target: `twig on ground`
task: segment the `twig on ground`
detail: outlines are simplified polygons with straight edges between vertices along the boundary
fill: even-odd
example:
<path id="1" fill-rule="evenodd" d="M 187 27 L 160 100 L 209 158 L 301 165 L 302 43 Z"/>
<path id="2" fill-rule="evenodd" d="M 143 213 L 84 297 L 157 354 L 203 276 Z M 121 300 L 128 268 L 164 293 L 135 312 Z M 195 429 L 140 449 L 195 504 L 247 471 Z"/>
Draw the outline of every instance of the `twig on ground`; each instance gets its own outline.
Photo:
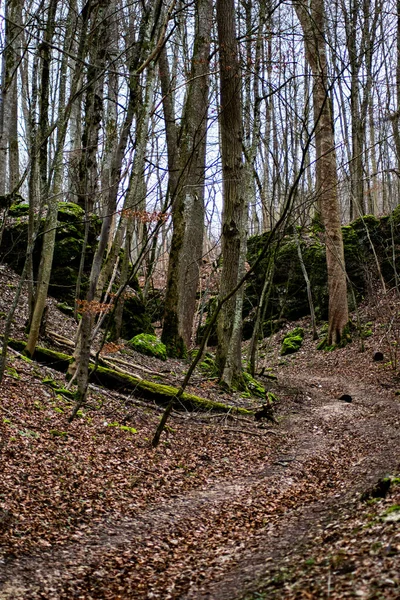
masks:
<path id="1" fill-rule="evenodd" d="M 268 429 L 263 430 L 263 433 L 260 433 L 242 429 L 234 428 L 229 428 L 223 427 L 223 431 L 239 433 L 244 433 L 252 436 L 263 437 L 264 437 L 264 434 L 280 435 L 278 434 L 280 433 L 273 430 L 266 430 Z"/>

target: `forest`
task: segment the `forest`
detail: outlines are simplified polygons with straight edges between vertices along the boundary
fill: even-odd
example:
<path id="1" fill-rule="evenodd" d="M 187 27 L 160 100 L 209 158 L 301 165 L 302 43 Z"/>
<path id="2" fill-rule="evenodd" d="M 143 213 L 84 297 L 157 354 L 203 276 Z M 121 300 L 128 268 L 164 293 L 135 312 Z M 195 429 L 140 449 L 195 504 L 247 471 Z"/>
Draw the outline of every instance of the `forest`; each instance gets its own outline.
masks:
<path id="1" fill-rule="evenodd" d="M 400 372 L 400 0 L 28 0 L 0 0 L 0 473 L 0 599 L 201 599 L 400 598 Z"/>

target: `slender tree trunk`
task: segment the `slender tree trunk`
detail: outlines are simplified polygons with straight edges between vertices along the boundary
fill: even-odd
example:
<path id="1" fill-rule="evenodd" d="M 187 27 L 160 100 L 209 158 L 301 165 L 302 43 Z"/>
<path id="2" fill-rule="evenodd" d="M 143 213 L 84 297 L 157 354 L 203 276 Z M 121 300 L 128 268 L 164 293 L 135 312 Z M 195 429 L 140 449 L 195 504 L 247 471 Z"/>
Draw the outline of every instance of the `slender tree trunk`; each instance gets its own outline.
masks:
<path id="1" fill-rule="evenodd" d="M 46 183 L 46 189 L 48 211 L 43 234 L 43 241 L 34 308 L 25 352 L 30 356 L 33 355 L 40 332 L 43 314 L 45 309 L 52 267 L 57 227 L 58 205 L 62 191 L 63 169 L 62 158 L 68 120 L 66 112 L 66 88 L 67 54 L 71 32 L 68 28 L 65 40 L 64 51 L 60 69 L 60 86 L 58 100 L 58 119 L 60 124 L 57 130 L 57 134 L 55 154 Z M 50 63 L 50 55 L 48 54 L 47 59 Z M 47 192 L 51 186 L 51 194 Z M 71 18 L 68 23 L 73 23 Z"/>
<path id="2" fill-rule="evenodd" d="M 71 415 L 70 420 L 74 418 L 78 409 L 85 401 L 88 385 L 88 370 L 92 337 L 93 313 L 93 301 L 95 300 L 102 263 L 107 245 L 114 212 L 117 204 L 123 161 L 134 116 L 137 112 L 139 98 L 138 89 L 139 84 L 138 71 L 141 67 L 144 59 L 148 58 L 148 53 L 151 46 L 149 37 L 151 32 L 165 31 L 164 23 L 160 23 L 160 16 L 156 7 L 152 7 L 152 12 L 144 11 L 139 28 L 138 40 L 130 57 L 129 70 L 129 89 L 127 106 L 110 172 L 110 185 L 105 203 L 101 230 L 98 245 L 93 259 L 89 281 L 89 286 L 85 301 L 85 308 L 82 313 L 80 332 L 79 349 L 74 355 L 78 360 L 77 372 L 77 402 Z M 150 14 L 155 18 L 150 20 Z"/>
<path id="3" fill-rule="evenodd" d="M 64 49 L 60 69 L 60 83 L 58 101 L 58 124 L 53 161 L 49 161 L 47 156 L 42 158 L 46 166 L 47 179 L 45 187 L 41 192 L 46 195 L 44 199 L 47 204 L 47 216 L 44 228 L 42 249 L 34 305 L 27 344 L 25 351 L 29 355 L 33 355 L 39 335 L 43 314 L 45 309 L 54 253 L 57 225 L 58 205 L 62 191 L 63 175 L 63 154 L 69 119 L 73 103 L 70 101 L 66 104 L 66 86 L 67 60 L 73 28 L 73 18 L 70 10 L 64 44 Z M 81 78 L 80 67 L 75 73 L 70 85 L 71 99 L 76 92 Z M 55 23 L 49 24 L 46 36 L 46 44 L 50 44 Z M 81 41 L 80 48 L 84 48 L 85 26 L 81 32 Z M 50 64 L 51 54 L 46 51 L 45 56 L 46 63 Z M 42 97 L 42 105 L 48 109 L 48 102 Z M 45 70 L 46 77 L 50 70 L 50 65 L 46 64 Z M 42 126 L 42 134 L 47 135 L 47 131 Z M 53 21 L 55 17 L 55 6 L 52 15 Z M 48 121 L 48 117 L 44 117 L 44 121 Z M 46 138 L 46 147 L 49 145 Z"/>

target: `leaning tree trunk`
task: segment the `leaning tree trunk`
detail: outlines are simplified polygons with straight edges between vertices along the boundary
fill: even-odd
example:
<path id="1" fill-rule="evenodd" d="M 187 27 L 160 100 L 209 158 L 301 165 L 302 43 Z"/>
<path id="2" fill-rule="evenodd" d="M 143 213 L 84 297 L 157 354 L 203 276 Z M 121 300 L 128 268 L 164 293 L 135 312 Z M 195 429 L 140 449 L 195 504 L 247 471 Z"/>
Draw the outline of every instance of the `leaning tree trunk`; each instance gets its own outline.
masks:
<path id="1" fill-rule="evenodd" d="M 233 0 L 217 0 L 217 16 L 220 70 L 220 119 L 221 153 L 223 176 L 222 257 L 222 268 L 220 290 L 220 298 L 224 297 L 235 288 L 244 273 L 246 252 L 247 205 L 245 197 L 244 166 L 242 152 L 243 133 L 242 128 L 241 83 L 241 73 L 235 27 L 235 6 Z M 241 383 L 242 375 L 241 352 L 241 340 L 243 291 L 243 287 L 222 307 L 217 324 L 218 344 L 216 358 L 221 382 L 229 387 Z"/>
<path id="2" fill-rule="evenodd" d="M 329 297 L 329 326 L 327 340 L 328 345 L 339 343 L 342 338 L 344 329 L 348 321 L 347 286 L 338 194 L 338 181 L 334 135 L 334 125 L 329 94 L 328 75 L 325 35 L 325 17 L 323 0 L 312 0 L 310 13 L 305 9 L 303 4 L 299 2 L 294 2 L 295 9 L 303 29 L 306 55 L 307 60 L 313 73 L 313 95 L 316 147 L 316 181 L 319 207 L 325 232 L 325 236 Z"/>

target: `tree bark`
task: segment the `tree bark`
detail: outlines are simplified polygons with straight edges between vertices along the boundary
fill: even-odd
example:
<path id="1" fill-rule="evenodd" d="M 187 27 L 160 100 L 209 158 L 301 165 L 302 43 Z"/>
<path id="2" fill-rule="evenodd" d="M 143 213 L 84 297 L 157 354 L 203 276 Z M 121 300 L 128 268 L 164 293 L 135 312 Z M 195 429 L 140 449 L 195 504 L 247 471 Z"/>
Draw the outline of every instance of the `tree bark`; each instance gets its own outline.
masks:
<path id="1" fill-rule="evenodd" d="M 242 152 L 243 135 L 241 93 L 241 73 L 235 27 L 235 6 L 233 0 L 217 0 L 217 18 L 220 70 L 220 124 L 221 154 L 223 177 L 222 255 L 222 269 L 219 295 L 221 299 L 234 289 L 244 273 L 245 267 L 248 208 L 245 196 L 244 166 Z M 241 344 L 243 287 L 222 307 L 217 324 L 218 344 L 216 358 L 221 382 L 228 387 L 240 384 L 242 379 Z"/>
<path id="2" fill-rule="evenodd" d="M 21 9 L 20 0 L 6 0 L 4 8 L 5 32 L 5 37 L 2 46 L 1 73 L 0 102 L 0 196 L 4 196 L 9 187 L 7 184 L 7 164 L 10 151 L 9 145 L 12 128 L 13 104 L 15 97 L 16 82 L 18 63 L 18 56 L 16 48 L 16 39 L 19 33 L 18 19 Z"/>
<path id="3" fill-rule="evenodd" d="M 138 38 L 129 59 L 129 85 L 128 98 L 125 116 L 121 128 L 117 146 L 112 160 L 110 172 L 110 185 L 108 190 L 104 208 L 102 224 L 98 245 L 93 259 L 89 281 L 89 285 L 85 303 L 86 307 L 83 311 L 80 332 L 80 338 L 75 356 L 79 362 L 76 369 L 77 379 L 77 402 L 71 420 L 75 417 L 76 412 L 85 401 L 88 384 L 88 369 L 92 339 L 93 311 L 91 303 L 95 300 L 102 263 L 109 238 L 109 234 L 113 217 L 117 204 L 123 161 L 134 116 L 137 112 L 139 97 L 138 91 L 139 79 L 139 70 L 143 64 L 143 59 L 152 55 L 149 51 L 151 45 L 149 37 L 151 31 L 165 31 L 164 23 L 160 23 L 160 16 L 155 6 L 149 11 L 144 10 L 139 28 Z M 71 370 L 76 368 L 75 364 Z M 153 16 L 153 20 L 149 17 Z"/>
<path id="4" fill-rule="evenodd" d="M 191 341 L 203 245 L 204 219 L 204 195 L 207 117 L 208 113 L 210 42 L 212 27 L 212 0 L 200 0 L 196 5 L 195 40 L 187 89 L 180 130 L 177 131 L 174 121 L 174 109 L 170 95 L 167 57 L 164 51 L 160 65 L 166 122 L 170 175 L 170 190 L 172 201 L 173 232 L 169 262 L 162 339 L 170 356 L 183 356 Z"/>
<path id="5" fill-rule="evenodd" d="M 325 36 L 325 16 L 323 0 L 311 0 L 311 9 L 309 13 L 301 2 L 294 2 L 295 9 L 303 29 L 306 57 L 313 74 L 313 93 L 316 151 L 316 183 L 319 207 L 325 232 L 326 255 L 328 276 L 329 304 L 329 326 L 327 340 L 328 345 L 340 343 L 348 318 L 347 286 L 338 194 L 338 181 L 334 134 L 334 126 L 329 92 L 328 71 Z"/>

